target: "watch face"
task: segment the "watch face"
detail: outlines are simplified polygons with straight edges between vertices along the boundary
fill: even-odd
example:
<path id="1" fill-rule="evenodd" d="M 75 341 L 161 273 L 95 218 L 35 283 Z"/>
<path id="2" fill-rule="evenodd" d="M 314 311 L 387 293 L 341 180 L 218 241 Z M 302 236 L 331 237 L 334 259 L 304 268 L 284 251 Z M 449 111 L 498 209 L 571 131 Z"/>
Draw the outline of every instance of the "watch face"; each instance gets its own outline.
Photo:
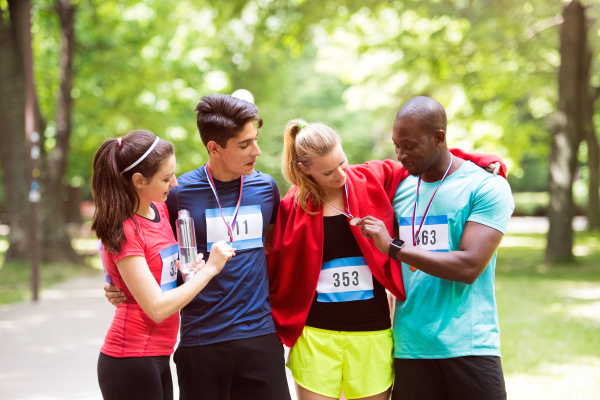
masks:
<path id="1" fill-rule="evenodd" d="M 390 244 L 390 246 L 388 256 L 392 258 L 396 258 L 396 256 L 397 252 L 401 250 L 401 249 L 404 245 L 404 241 L 401 240 L 397 238 L 394 238 Z"/>

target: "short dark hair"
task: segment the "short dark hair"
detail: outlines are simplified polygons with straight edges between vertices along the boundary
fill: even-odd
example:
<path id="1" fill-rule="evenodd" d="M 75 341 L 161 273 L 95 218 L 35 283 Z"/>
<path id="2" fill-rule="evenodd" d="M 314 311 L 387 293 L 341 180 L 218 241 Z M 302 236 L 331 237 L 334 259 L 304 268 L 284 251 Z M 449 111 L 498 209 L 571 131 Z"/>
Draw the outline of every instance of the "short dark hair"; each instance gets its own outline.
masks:
<path id="1" fill-rule="evenodd" d="M 243 130 L 245 125 L 250 121 L 258 121 L 258 128 L 262 127 L 263 121 L 258 115 L 258 110 L 257 106 L 247 101 L 224 94 L 210 94 L 202 97 L 200 102 L 195 109 L 197 113 L 197 125 L 201 139 L 206 147 L 211 140 L 217 142 L 221 147 L 225 148 L 228 140 L 235 137 Z"/>
<path id="2" fill-rule="evenodd" d="M 439 102 L 432 98 L 424 96 L 418 96 L 409 100 L 401 107 L 397 113 L 395 120 L 399 121 L 405 117 L 416 116 L 423 125 L 425 129 L 430 135 L 434 135 L 439 130 L 447 131 L 447 117 L 444 107 Z"/>

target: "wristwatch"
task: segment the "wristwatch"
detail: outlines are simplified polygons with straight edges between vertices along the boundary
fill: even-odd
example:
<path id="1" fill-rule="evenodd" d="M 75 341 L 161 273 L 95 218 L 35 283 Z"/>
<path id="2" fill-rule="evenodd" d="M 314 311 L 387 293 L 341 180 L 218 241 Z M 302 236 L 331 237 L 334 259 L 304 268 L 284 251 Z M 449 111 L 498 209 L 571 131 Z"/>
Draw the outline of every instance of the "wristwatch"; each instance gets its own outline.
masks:
<path id="1" fill-rule="evenodd" d="M 398 238 L 394 238 L 390 244 L 388 254 L 390 258 L 396 259 L 397 252 L 401 250 L 405 243 L 404 241 Z"/>

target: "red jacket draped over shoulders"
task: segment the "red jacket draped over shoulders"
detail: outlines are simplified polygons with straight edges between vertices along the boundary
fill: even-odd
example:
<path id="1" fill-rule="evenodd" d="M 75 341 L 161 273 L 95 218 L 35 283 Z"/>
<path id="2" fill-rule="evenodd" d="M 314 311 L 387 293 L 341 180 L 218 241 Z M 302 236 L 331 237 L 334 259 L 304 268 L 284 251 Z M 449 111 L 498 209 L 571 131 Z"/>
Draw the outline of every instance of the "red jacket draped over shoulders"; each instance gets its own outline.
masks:
<path id="1" fill-rule="evenodd" d="M 292 187 L 281 202 L 273 234 L 273 250 L 267 255 L 272 314 L 278 336 L 285 345 L 292 347 L 302 333 L 315 293 L 321 270 L 324 238 L 323 215 L 322 207 L 314 208 L 309 200 L 307 209 L 315 215 L 307 214 L 296 201 L 297 187 Z M 394 211 L 391 204 L 399 183 L 409 175 L 399 162 L 388 160 L 382 161 L 371 161 L 364 164 L 348 166 L 347 172 L 348 194 L 348 206 L 351 214 L 357 217 L 373 216 L 383 221 L 392 237 L 396 236 L 393 232 Z M 400 262 L 392 259 L 378 251 L 373 241 L 369 241 L 362 235 L 359 226 L 349 226 L 374 277 L 399 300 L 405 300 L 405 295 Z M 496 155 L 468 154 L 452 148 L 453 155 L 473 162 L 484 168 L 493 162 L 502 162 Z M 506 166 L 502 163 L 501 175 L 506 176 Z"/>

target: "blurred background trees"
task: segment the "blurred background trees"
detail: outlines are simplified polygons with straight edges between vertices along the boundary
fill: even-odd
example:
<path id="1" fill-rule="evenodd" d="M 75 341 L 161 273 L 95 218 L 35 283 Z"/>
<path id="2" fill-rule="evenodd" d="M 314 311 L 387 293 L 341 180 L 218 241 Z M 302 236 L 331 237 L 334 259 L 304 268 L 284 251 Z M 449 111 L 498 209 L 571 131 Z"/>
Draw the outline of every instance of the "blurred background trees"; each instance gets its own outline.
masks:
<path id="1" fill-rule="evenodd" d="M 28 1 L 0 0 L 0 173 L 0 223 L 10 225 L 10 248 L 26 248 L 29 175 L 24 120 L 25 84 L 24 33 L 27 29 L 20 10 L 31 4 L 31 37 L 36 126 L 41 135 L 40 178 L 42 197 L 40 208 L 44 258 L 50 261 L 77 257 L 68 243 L 67 223 L 78 218 L 67 211 L 77 207 L 80 199 L 90 201 L 91 161 L 96 150 L 105 139 L 121 135 L 134 128 L 146 128 L 175 144 L 179 174 L 200 166 L 208 160 L 195 126 L 194 107 L 206 93 L 231 93 L 240 87 L 252 91 L 265 123 L 260 136 L 262 154 L 256 168 L 274 176 L 284 193 L 287 187 L 279 170 L 282 132 L 287 120 L 298 117 L 328 122 L 339 130 L 351 164 L 379 158 L 395 158 L 390 138 L 393 116 L 402 103 L 415 95 L 428 95 L 440 101 L 448 110 L 450 145 L 469 150 L 499 154 L 509 166 L 509 180 L 516 195 L 518 214 L 551 216 L 547 261 L 572 258 L 570 219 L 575 213 L 587 214 L 590 229 L 600 228 L 597 126 L 600 120 L 595 104 L 600 88 L 598 3 L 593 1 L 527 0 L 427 0 L 381 1 L 325 0 L 321 1 L 281 0 L 190 1 L 164 2 L 153 0 L 36 0 Z M 26 251 L 8 251 L 7 259 L 27 257 Z"/>

